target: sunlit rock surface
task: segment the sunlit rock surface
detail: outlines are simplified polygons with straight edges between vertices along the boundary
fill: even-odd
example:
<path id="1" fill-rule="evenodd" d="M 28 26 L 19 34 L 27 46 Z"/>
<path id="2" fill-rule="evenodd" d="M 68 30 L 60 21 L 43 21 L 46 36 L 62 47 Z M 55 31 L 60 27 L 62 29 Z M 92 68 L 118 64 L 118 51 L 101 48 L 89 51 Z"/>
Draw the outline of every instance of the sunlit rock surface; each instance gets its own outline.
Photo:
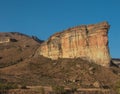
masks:
<path id="1" fill-rule="evenodd" d="M 110 60 L 111 60 L 108 47 L 108 36 L 109 24 L 106 22 L 102 22 L 102 23 L 87 25 L 75 26 L 77 27 L 70 28 L 61 32 L 59 32 L 53 35 L 46 41 L 42 43 L 38 51 L 39 51 L 39 54 L 52 59 L 65 58 L 78 58 L 78 57 L 82 58 L 87 59 L 96 63 L 103 66 L 109 66 Z"/>

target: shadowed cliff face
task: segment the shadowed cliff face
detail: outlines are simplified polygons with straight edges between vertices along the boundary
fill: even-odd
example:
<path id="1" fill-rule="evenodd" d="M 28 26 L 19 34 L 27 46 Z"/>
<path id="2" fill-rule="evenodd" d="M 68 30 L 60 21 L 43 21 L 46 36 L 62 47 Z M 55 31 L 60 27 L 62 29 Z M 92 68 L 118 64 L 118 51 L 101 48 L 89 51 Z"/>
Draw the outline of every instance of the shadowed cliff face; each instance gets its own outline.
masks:
<path id="1" fill-rule="evenodd" d="M 108 34 L 109 24 L 107 22 L 103 22 L 101 23 L 88 25 L 84 25 L 71 28 L 68 29 L 62 32 L 57 33 L 51 36 L 48 40 L 43 43 L 42 44 L 39 49 L 39 54 L 52 59 L 65 58 L 78 58 L 76 57 L 84 58 L 88 60 L 92 61 L 100 65 L 105 66 L 109 66 L 110 60 L 111 60 L 110 58 L 108 46 Z"/>

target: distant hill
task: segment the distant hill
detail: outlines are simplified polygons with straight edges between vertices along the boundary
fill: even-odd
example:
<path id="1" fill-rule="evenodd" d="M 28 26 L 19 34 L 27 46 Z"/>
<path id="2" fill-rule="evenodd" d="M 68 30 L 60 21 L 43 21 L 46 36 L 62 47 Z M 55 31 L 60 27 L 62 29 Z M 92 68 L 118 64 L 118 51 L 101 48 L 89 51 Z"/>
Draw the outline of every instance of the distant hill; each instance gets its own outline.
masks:
<path id="1" fill-rule="evenodd" d="M 112 61 L 113 65 L 114 65 L 120 68 L 120 58 L 112 58 Z"/>

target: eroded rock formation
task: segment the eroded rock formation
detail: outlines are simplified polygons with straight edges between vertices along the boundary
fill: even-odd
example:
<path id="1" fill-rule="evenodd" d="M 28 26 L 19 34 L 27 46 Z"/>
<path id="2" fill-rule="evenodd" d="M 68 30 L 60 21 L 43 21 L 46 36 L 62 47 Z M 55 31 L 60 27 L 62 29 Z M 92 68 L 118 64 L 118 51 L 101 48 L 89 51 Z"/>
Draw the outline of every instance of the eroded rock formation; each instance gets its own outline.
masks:
<path id="1" fill-rule="evenodd" d="M 51 36 L 48 40 L 41 44 L 40 48 L 39 49 L 39 54 L 52 59 L 65 58 L 78 58 L 76 57 L 84 58 L 89 59 L 87 60 L 93 61 L 98 64 L 104 66 L 109 66 L 110 60 L 110 56 L 108 46 L 108 34 L 109 24 L 106 22 L 102 22 L 102 23 L 87 25 L 75 26 L 77 27 L 70 28 L 62 32 L 59 32 Z"/>

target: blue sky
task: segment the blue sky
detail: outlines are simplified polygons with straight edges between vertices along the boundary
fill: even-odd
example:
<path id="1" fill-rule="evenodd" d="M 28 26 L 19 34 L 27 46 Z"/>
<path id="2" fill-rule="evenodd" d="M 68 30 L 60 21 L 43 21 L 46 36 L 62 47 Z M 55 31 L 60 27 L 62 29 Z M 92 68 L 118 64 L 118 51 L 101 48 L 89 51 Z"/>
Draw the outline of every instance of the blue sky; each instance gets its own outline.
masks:
<path id="1" fill-rule="evenodd" d="M 110 30 L 109 31 L 109 45 L 111 56 L 114 57 L 120 58 L 120 0 L 0 0 L 0 31 L 3 32 L 10 32 L 12 31 L 19 32 L 30 35 L 35 35 L 41 39 L 45 40 L 46 39 L 51 35 L 55 33 L 56 32 L 64 30 L 70 27 L 77 26 L 75 25 L 87 24 L 96 23 L 104 21 L 108 21 L 111 26 Z"/>

